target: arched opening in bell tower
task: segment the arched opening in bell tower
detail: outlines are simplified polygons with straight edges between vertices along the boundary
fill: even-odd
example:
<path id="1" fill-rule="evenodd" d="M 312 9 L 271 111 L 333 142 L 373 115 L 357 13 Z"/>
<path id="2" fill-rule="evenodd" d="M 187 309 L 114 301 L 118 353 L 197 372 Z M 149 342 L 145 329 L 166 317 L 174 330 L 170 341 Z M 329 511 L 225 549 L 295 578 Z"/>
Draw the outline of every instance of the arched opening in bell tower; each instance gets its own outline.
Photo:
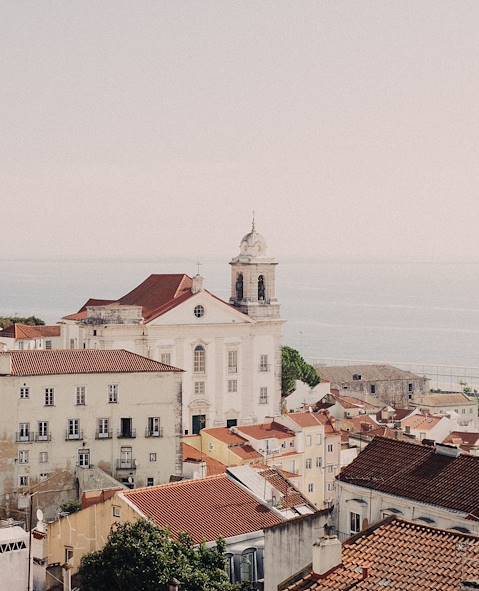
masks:
<path id="1" fill-rule="evenodd" d="M 258 280 L 258 301 L 262 301 L 264 302 L 266 298 L 265 295 L 265 286 L 264 277 L 263 275 L 259 275 Z"/>
<path id="2" fill-rule="evenodd" d="M 239 273 L 237 276 L 236 281 L 236 299 L 239 303 L 243 300 L 244 290 L 243 273 Z"/>

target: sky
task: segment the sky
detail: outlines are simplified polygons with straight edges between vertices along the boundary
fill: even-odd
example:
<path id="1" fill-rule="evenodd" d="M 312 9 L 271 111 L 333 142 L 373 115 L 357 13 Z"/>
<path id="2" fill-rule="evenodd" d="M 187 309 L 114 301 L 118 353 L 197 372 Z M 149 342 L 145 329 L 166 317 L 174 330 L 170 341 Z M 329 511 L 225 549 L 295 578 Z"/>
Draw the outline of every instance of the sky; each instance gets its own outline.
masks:
<path id="1" fill-rule="evenodd" d="M 149 0 L 55 1 L 0 0 L 0 257 L 233 257 L 255 211 L 257 229 L 266 237 L 271 253 L 279 257 L 352 258 L 474 259 L 478 257 L 479 187 L 479 3 L 475 0 L 350 0 L 308 1 Z"/>

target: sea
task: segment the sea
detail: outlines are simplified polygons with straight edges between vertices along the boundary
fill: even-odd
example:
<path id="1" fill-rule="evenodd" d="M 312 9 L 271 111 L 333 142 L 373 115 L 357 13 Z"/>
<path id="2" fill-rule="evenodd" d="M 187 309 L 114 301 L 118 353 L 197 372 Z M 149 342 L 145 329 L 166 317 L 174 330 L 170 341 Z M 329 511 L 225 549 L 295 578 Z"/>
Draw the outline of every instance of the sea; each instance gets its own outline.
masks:
<path id="1" fill-rule="evenodd" d="M 424 373 L 464 375 L 466 381 L 479 381 L 479 273 L 479 262 L 299 260 L 281 260 L 277 268 L 277 294 L 285 322 L 283 342 L 301 350 L 306 358 L 326 364 L 353 362 L 391 362 L 406 367 L 424 368 Z M 57 322 L 63 315 L 77 311 L 88 297 L 116 298 L 128 292 L 151 273 L 196 273 L 196 262 L 188 259 L 62 259 L 26 260 L 0 259 L 0 315 L 36 315 L 51 323 Z M 205 278 L 205 287 L 220 297 L 228 300 L 230 287 L 230 268 L 227 260 L 202 260 L 200 271 Z"/>

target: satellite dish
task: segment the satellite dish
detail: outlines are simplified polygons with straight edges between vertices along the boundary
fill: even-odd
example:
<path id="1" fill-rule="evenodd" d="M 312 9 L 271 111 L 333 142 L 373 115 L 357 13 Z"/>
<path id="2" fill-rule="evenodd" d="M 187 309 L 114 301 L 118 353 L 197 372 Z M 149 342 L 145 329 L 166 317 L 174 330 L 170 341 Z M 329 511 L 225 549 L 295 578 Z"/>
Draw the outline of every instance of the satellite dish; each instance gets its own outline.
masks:
<path id="1" fill-rule="evenodd" d="M 133 483 L 133 480 L 132 476 L 129 476 L 128 479 L 128 481 L 130 484 Z"/>
<path id="2" fill-rule="evenodd" d="M 41 509 L 37 509 L 36 514 L 36 515 L 38 521 L 43 521 L 44 515 L 43 516 L 43 511 Z"/>

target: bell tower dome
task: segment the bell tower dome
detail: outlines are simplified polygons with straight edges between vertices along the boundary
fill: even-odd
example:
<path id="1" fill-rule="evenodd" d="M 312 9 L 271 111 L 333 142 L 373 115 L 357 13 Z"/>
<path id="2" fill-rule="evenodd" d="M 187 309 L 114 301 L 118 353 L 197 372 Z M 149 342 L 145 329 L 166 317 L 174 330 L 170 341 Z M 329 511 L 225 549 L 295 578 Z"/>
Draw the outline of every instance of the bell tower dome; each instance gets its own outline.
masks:
<path id="1" fill-rule="evenodd" d="M 240 244 L 240 254 L 231 260 L 231 294 L 230 303 L 241 311 L 258 320 L 265 319 L 279 318 L 279 304 L 276 298 L 275 285 L 275 272 L 277 263 L 275 258 L 268 256 L 266 242 L 263 236 L 256 231 L 254 216 L 251 231 L 244 236 Z"/>

